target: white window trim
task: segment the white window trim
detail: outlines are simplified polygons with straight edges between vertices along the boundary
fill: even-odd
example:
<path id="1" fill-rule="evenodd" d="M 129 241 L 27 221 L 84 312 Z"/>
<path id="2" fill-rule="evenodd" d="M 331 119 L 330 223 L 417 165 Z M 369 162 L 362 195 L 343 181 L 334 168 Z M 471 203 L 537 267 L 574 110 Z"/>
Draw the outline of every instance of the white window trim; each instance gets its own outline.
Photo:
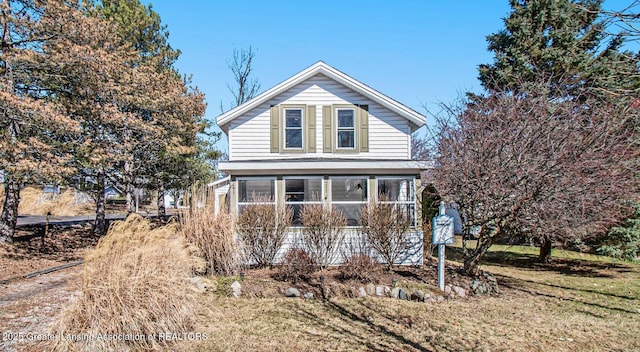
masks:
<path id="1" fill-rule="evenodd" d="M 306 108 L 301 106 L 286 106 L 282 108 L 282 127 L 283 134 L 282 141 L 282 146 L 283 150 L 288 151 L 303 151 L 305 148 L 306 136 L 305 138 L 306 112 Z M 301 134 L 301 147 L 287 147 L 287 132 L 286 134 L 288 128 L 286 122 L 287 122 L 287 118 L 286 114 L 287 110 L 299 110 L 301 113 L 301 124 L 300 128 Z M 298 127 L 290 129 L 298 129 Z"/>
<path id="2" fill-rule="evenodd" d="M 343 150 L 356 150 L 358 145 L 357 140 L 357 131 L 356 133 L 357 127 L 357 109 L 350 107 L 337 107 L 334 109 L 335 119 L 335 133 L 336 149 Z M 341 129 L 339 125 L 339 118 L 338 111 L 341 110 L 351 110 L 353 113 L 353 127 L 348 128 L 353 131 L 353 147 L 341 147 L 339 141 L 339 133 Z M 342 128 L 343 131 L 347 130 L 347 128 Z"/>
<path id="3" fill-rule="evenodd" d="M 392 204 L 413 205 L 413 222 L 412 227 L 417 229 L 417 207 L 418 205 L 416 201 L 417 200 L 416 196 L 415 179 L 414 177 L 408 176 L 403 177 L 401 176 L 380 176 L 375 178 L 375 191 L 374 196 L 377 203 L 379 200 L 379 185 L 378 180 L 408 180 L 410 183 L 410 198 L 414 198 L 404 201 L 390 201 L 380 202 L 387 204 Z"/>

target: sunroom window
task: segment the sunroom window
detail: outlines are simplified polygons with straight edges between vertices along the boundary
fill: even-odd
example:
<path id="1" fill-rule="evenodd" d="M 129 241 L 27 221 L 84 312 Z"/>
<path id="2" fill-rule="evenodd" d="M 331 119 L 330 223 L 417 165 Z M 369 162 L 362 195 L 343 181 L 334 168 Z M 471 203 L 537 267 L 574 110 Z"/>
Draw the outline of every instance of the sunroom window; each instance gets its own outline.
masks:
<path id="1" fill-rule="evenodd" d="M 413 178 L 379 178 L 377 181 L 377 194 L 378 200 L 382 202 L 396 204 L 398 209 L 404 213 L 406 217 L 415 228 L 416 224 L 416 217 L 414 183 Z"/>
<path id="2" fill-rule="evenodd" d="M 303 146 L 303 110 L 298 108 L 294 109 L 285 109 L 285 148 L 290 149 L 301 149 Z"/>
<path id="3" fill-rule="evenodd" d="M 337 148 L 346 149 L 351 149 L 355 148 L 355 109 L 337 109 Z"/>
<path id="4" fill-rule="evenodd" d="M 243 209 L 250 204 L 263 203 L 272 204 L 275 206 L 275 178 L 247 178 L 238 180 L 238 212 L 241 213 Z"/>
<path id="5" fill-rule="evenodd" d="M 347 226 L 358 226 L 362 206 L 367 203 L 367 178 L 347 177 L 337 177 L 331 179 L 331 201 L 335 208 L 343 213 L 347 219 Z"/>
<path id="6" fill-rule="evenodd" d="M 302 226 L 301 212 L 305 205 L 316 204 L 322 204 L 322 178 L 287 178 L 284 180 L 285 188 L 285 205 L 292 208 L 293 213 L 292 226 Z"/>

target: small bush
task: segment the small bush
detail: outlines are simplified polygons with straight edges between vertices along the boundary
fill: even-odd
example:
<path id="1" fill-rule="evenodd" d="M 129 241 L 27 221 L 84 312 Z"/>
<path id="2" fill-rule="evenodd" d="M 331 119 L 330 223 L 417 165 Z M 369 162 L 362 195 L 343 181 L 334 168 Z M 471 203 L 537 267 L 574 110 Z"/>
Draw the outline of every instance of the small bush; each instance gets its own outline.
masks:
<path id="1" fill-rule="evenodd" d="M 397 204 L 385 202 L 385 198 L 376 202 L 372 202 L 362 207 L 360 222 L 360 229 L 369 245 L 379 254 L 389 268 L 394 264 L 401 259 L 414 244 L 411 242 L 408 231 L 411 225 L 410 221 Z"/>
<path id="2" fill-rule="evenodd" d="M 311 274 L 317 271 L 318 267 L 316 262 L 308 253 L 301 249 L 295 248 L 291 248 L 286 254 L 283 259 L 282 263 L 278 268 L 278 272 L 277 277 L 282 280 L 290 281 L 294 283 L 303 280 L 307 280 Z"/>
<path id="3" fill-rule="evenodd" d="M 268 265 L 272 265 L 275 258 L 285 239 L 287 228 L 291 225 L 292 217 L 292 209 L 281 207 L 277 208 L 271 203 L 263 201 L 257 203 L 251 204 L 245 207 L 238 216 L 236 227 L 239 235 L 244 244 L 245 253 L 250 261 L 259 267 L 263 267 Z"/>
<path id="4" fill-rule="evenodd" d="M 323 268 L 332 263 L 337 256 L 344 240 L 344 228 L 347 224 L 346 217 L 338 210 L 334 207 L 330 208 L 324 207 L 320 204 L 306 205 L 302 208 L 301 217 L 303 226 L 302 231 L 302 245 L 306 252 Z"/>
<path id="5" fill-rule="evenodd" d="M 241 249 L 234 237 L 234 231 L 235 225 L 233 219 L 228 213 L 221 211 L 217 216 L 213 216 L 213 210 L 208 207 L 194 208 L 186 212 L 180 214 L 179 219 L 181 225 L 180 230 L 181 234 L 192 244 L 197 248 L 197 254 L 207 262 L 205 273 L 209 275 L 218 275 L 227 276 L 236 273 L 242 263 Z"/>
<path id="6" fill-rule="evenodd" d="M 371 256 L 361 253 L 357 253 L 346 258 L 344 263 L 340 268 L 340 277 L 344 280 L 356 280 L 364 283 L 368 282 L 372 282 L 376 280 L 378 268 L 378 264 Z"/>
<path id="7" fill-rule="evenodd" d="M 176 223 L 151 230 L 151 222 L 133 213 L 123 222 L 115 222 L 93 250 L 88 251 L 85 257 L 81 297 L 73 306 L 63 311 L 54 323 L 52 329 L 59 336 L 70 334 L 77 336 L 125 336 L 147 336 L 161 332 L 171 332 L 180 333 L 193 331 L 196 315 L 194 290 L 189 282 L 196 259 L 192 257 L 183 237 L 178 235 Z M 114 339 L 93 339 L 82 341 L 59 338 L 53 342 L 53 351 L 93 351 L 156 350 L 166 346 L 172 341 L 153 339 L 144 339 L 129 341 Z"/>

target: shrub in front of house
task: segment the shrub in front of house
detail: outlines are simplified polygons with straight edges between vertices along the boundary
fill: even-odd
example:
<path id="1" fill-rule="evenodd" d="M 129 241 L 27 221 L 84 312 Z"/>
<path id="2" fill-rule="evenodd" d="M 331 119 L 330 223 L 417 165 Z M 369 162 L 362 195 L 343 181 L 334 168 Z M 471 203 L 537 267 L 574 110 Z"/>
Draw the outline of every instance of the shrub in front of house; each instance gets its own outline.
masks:
<path id="1" fill-rule="evenodd" d="M 372 257 L 364 253 L 354 253 L 345 258 L 344 263 L 339 267 L 340 277 L 343 280 L 356 280 L 364 283 L 371 282 L 375 282 L 379 265 Z"/>
<path id="2" fill-rule="evenodd" d="M 302 230 L 302 247 L 323 269 L 334 262 L 344 241 L 344 228 L 347 224 L 346 217 L 338 210 L 334 207 L 329 208 L 325 207 L 321 204 L 312 204 L 304 206 L 301 212 L 301 218 L 303 226 Z"/>
<path id="3" fill-rule="evenodd" d="M 242 262 L 241 248 L 240 244 L 234 237 L 234 221 L 231 215 L 222 210 L 217 216 L 212 216 L 212 210 L 208 207 L 194 207 L 179 214 L 180 228 L 180 232 L 187 240 L 191 244 L 196 248 L 196 254 L 201 257 L 206 261 L 205 273 L 209 275 L 218 275 L 227 276 L 238 272 Z"/>
<path id="4" fill-rule="evenodd" d="M 310 275 L 317 271 L 319 267 L 313 257 L 310 256 L 305 250 L 297 248 L 291 248 L 285 255 L 280 266 L 278 268 L 278 272 L 276 276 L 278 279 L 283 280 L 290 281 L 294 283 L 309 279 Z"/>
<path id="5" fill-rule="evenodd" d="M 411 225 L 411 221 L 397 204 L 388 201 L 383 197 L 379 200 L 370 202 L 362 207 L 360 219 L 360 230 L 364 238 L 368 244 L 379 256 L 389 268 L 401 259 L 413 245 L 410 237 L 409 230 Z"/>
<path id="6" fill-rule="evenodd" d="M 273 263 L 279 250 L 283 244 L 287 234 L 287 228 L 291 225 L 292 219 L 292 212 L 291 208 L 285 207 L 276 207 L 273 203 L 265 202 L 258 202 L 246 206 L 241 210 L 236 223 L 236 227 L 239 237 L 243 242 L 245 254 L 249 263 L 254 264 L 259 267 L 271 266 Z"/>

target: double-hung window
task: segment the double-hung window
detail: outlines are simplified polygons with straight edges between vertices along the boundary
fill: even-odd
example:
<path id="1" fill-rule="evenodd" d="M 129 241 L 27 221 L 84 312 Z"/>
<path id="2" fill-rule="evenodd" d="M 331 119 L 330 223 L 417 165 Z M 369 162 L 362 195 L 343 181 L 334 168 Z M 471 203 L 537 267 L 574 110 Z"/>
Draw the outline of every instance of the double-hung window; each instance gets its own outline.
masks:
<path id="1" fill-rule="evenodd" d="M 303 109 L 299 108 L 284 108 L 284 127 L 285 131 L 284 135 L 285 141 L 285 149 L 303 149 Z"/>
<path id="2" fill-rule="evenodd" d="M 284 178 L 285 194 L 285 205 L 292 208 L 293 213 L 292 226 L 302 226 L 301 212 L 304 206 L 314 204 L 321 205 L 323 200 L 322 195 L 322 177 L 317 177 L 313 178 Z"/>
<path id="3" fill-rule="evenodd" d="M 388 178 L 377 178 L 377 191 L 378 201 L 385 203 L 395 204 L 397 210 L 402 212 L 409 221 L 412 226 L 416 227 L 416 213 L 415 202 L 414 179 L 409 177 L 403 178 L 390 177 Z"/>
<path id="4" fill-rule="evenodd" d="M 347 219 L 347 226 L 358 226 L 362 206 L 366 204 L 367 200 L 367 178 L 359 177 L 335 177 L 331 179 L 331 202 L 335 207 L 335 208 L 343 213 Z"/>
<path id="5" fill-rule="evenodd" d="M 273 204 L 275 207 L 275 178 L 243 178 L 238 180 L 238 213 L 241 213 L 248 205 L 257 203 L 266 204 Z"/>
<path id="6" fill-rule="evenodd" d="M 336 109 L 337 121 L 337 149 L 355 149 L 355 109 L 349 108 L 345 109 L 341 108 Z"/>

